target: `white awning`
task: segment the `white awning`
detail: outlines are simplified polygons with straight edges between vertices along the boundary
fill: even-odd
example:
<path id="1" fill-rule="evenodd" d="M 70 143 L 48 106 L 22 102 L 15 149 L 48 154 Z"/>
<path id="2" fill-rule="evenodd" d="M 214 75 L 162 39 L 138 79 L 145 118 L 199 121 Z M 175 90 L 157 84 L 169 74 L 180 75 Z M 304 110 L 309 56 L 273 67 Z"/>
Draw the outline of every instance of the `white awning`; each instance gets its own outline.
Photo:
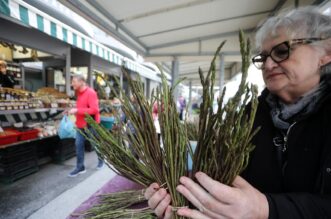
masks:
<path id="1" fill-rule="evenodd" d="M 56 19 L 50 16 L 36 8 L 20 0 L 1 0 L 0 5 L 0 13 L 18 20 L 28 26 L 35 28 L 48 35 L 83 50 L 117 65 L 119 66 L 123 65 L 127 68 L 137 73 L 141 76 L 159 82 L 161 81 L 156 72 L 149 69 L 140 64 L 129 59 L 121 55 L 109 48 L 76 30 Z"/>

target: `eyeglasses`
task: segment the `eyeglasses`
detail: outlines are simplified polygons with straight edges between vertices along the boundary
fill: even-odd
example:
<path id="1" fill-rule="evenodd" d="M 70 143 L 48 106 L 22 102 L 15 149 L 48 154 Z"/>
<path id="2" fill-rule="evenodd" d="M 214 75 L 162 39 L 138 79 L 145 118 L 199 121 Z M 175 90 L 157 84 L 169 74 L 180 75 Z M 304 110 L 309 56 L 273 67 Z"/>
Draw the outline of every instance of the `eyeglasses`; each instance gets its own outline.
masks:
<path id="1" fill-rule="evenodd" d="M 275 63 L 279 63 L 288 59 L 290 55 L 290 50 L 291 50 L 293 46 L 298 45 L 308 44 L 317 41 L 324 40 L 321 38 L 304 38 L 300 39 L 294 39 L 287 41 L 285 41 L 273 47 L 269 53 L 270 54 L 264 54 L 262 53 L 255 56 L 252 59 L 253 64 L 259 69 L 263 69 L 266 61 L 269 56 Z"/>

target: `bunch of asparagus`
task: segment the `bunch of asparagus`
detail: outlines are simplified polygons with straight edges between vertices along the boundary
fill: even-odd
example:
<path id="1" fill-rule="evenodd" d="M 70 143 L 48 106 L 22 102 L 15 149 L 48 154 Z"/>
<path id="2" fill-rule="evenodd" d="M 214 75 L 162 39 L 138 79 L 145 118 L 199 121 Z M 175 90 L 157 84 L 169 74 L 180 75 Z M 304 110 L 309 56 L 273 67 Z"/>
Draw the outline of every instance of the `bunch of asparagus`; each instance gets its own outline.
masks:
<path id="1" fill-rule="evenodd" d="M 242 59 L 242 79 L 239 88 L 234 97 L 230 98 L 227 103 L 223 103 L 223 101 L 226 89 L 224 89 L 218 103 L 218 110 L 215 114 L 212 109 L 213 93 L 213 88 L 215 81 L 215 60 L 217 51 L 213 60 L 207 76 L 205 78 L 201 70 L 199 72 L 203 89 L 203 101 L 200 107 L 199 128 L 199 137 L 196 150 L 193 159 L 193 172 L 201 171 L 204 172 L 214 179 L 226 184 L 230 186 L 234 179 L 246 166 L 249 158 L 249 153 L 255 148 L 250 142 L 252 138 L 258 130 L 252 131 L 255 115 L 258 103 L 257 96 L 257 88 L 254 84 L 249 87 L 246 81 L 248 72 L 250 53 L 250 42 L 248 38 L 246 42 L 242 31 L 239 32 L 240 48 Z M 245 109 L 250 101 L 250 112 Z"/>
<path id="2" fill-rule="evenodd" d="M 144 94 L 142 84 L 139 79 L 134 82 L 124 69 L 134 101 L 122 93 L 122 109 L 127 121 L 134 129 L 125 129 L 124 124 L 120 122 L 119 129 L 115 132 L 110 132 L 95 122 L 90 116 L 86 120 L 96 133 L 87 132 L 86 136 L 95 147 L 97 152 L 115 172 L 126 177 L 131 180 L 146 187 L 153 182 L 157 183 L 167 189 L 171 196 L 173 207 L 180 207 L 188 204 L 184 198 L 176 192 L 176 187 L 179 183 L 179 177 L 189 175 L 187 166 L 188 154 L 191 150 L 189 146 L 189 134 L 198 139 L 198 144 L 193 157 L 193 172 L 202 171 L 219 181 L 230 185 L 234 179 L 246 166 L 250 151 L 254 148 L 250 141 L 257 130 L 252 131 L 253 123 L 257 105 L 257 90 L 255 86 L 249 87 L 246 82 L 250 51 L 250 45 L 249 40 L 245 41 L 242 31 L 239 33 L 242 58 L 242 80 L 236 95 L 227 102 L 223 103 L 225 88 L 218 103 L 218 113 L 213 113 L 212 105 L 215 79 L 215 61 L 225 41 L 219 46 L 212 61 L 208 74 L 204 78 L 203 73 L 199 68 L 200 77 L 203 88 L 203 102 L 200 107 L 199 126 L 193 128 L 189 125 L 181 123 L 176 108 L 176 104 L 173 98 L 173 88 L 170 88 L 165 76 L 161 73 L 162 83 L 153 96 L 152 101 L 148 101 Z M 130 192 L 110 195 L 108 200 L 90 211 L 87 215 L 97 218 L 98 215 L 106 215 L 111 218 L 120 218 L 128 212 L 132 214 L 130 218 L 147 218 L 152 217 L 151 211 L 144 208 L 132 210 L 127 208 L 142 201 Z M 161 130 L 162 142 L 159 141 L 154 125 L 152 114 L 152 106 L 157 101 L 159 112 L 159 119 Z M 251 106 L 249 112 L 245 109 L 249 101 Z M 198 130 L 198 132 L 188 134 L 188 130 Z M 114 198 L 119 196 L 127 197 L 123 199 Z M 180 218 L 176 214 L 174 218 Z"/>

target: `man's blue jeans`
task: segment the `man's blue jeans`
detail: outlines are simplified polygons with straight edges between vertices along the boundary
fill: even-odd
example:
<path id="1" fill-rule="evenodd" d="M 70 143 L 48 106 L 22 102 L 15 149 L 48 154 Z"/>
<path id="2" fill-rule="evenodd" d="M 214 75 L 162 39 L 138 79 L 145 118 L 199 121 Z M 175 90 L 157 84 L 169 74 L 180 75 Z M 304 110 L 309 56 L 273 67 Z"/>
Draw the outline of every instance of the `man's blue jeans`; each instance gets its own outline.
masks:
<path id="1" fill-rule="evenodd" d="M 84 163 L 85 147 L 85 143 L 86 139 L 85 139 L 84 135 L 83 135 L 79 132 L 84 130 L 85 129 L 80 129 L 80 131 L 77 131 L 76 134 L 75 144 L 76 148 L 76 152 L 77 160 L 76 167 L 77 169 L 81 169 L 84 167 Z M 98 166 L 102 166 L 103 162 L 98 155 Z M 94 130 L 90 128 L 89 130 L 93 133 L 94 133 Z M 93 144 L 92 146 L 94 147 Z"/>

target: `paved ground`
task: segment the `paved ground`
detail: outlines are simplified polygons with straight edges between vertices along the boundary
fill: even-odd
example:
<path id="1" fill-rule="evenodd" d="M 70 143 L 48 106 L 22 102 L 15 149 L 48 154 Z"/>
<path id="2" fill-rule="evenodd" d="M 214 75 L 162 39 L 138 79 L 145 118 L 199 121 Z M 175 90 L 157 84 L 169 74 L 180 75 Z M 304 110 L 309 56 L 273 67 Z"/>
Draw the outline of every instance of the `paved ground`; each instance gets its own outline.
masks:
<path id="1" fill-rule="evenodd" d="M 52 163 L 41 166 L 40 170 L 36 173 L 21 179 L 9 185 L 4 184 L 0 184 L 0 219 L 22 219 L 26 218 L 33 219 L 61 219 L 66 217 L 85 200 L 112 178 L 115 174 L 106 166 L 100 170 L 96 170 L 97 158 L 95 152 L 86 152 L 86 157 L 85 164 L 87 172 L 74 178 L 68 177 L 68 173 L 74 168 L 75 162 L 75 157 L 61 164 L 54 164 Z"/>

